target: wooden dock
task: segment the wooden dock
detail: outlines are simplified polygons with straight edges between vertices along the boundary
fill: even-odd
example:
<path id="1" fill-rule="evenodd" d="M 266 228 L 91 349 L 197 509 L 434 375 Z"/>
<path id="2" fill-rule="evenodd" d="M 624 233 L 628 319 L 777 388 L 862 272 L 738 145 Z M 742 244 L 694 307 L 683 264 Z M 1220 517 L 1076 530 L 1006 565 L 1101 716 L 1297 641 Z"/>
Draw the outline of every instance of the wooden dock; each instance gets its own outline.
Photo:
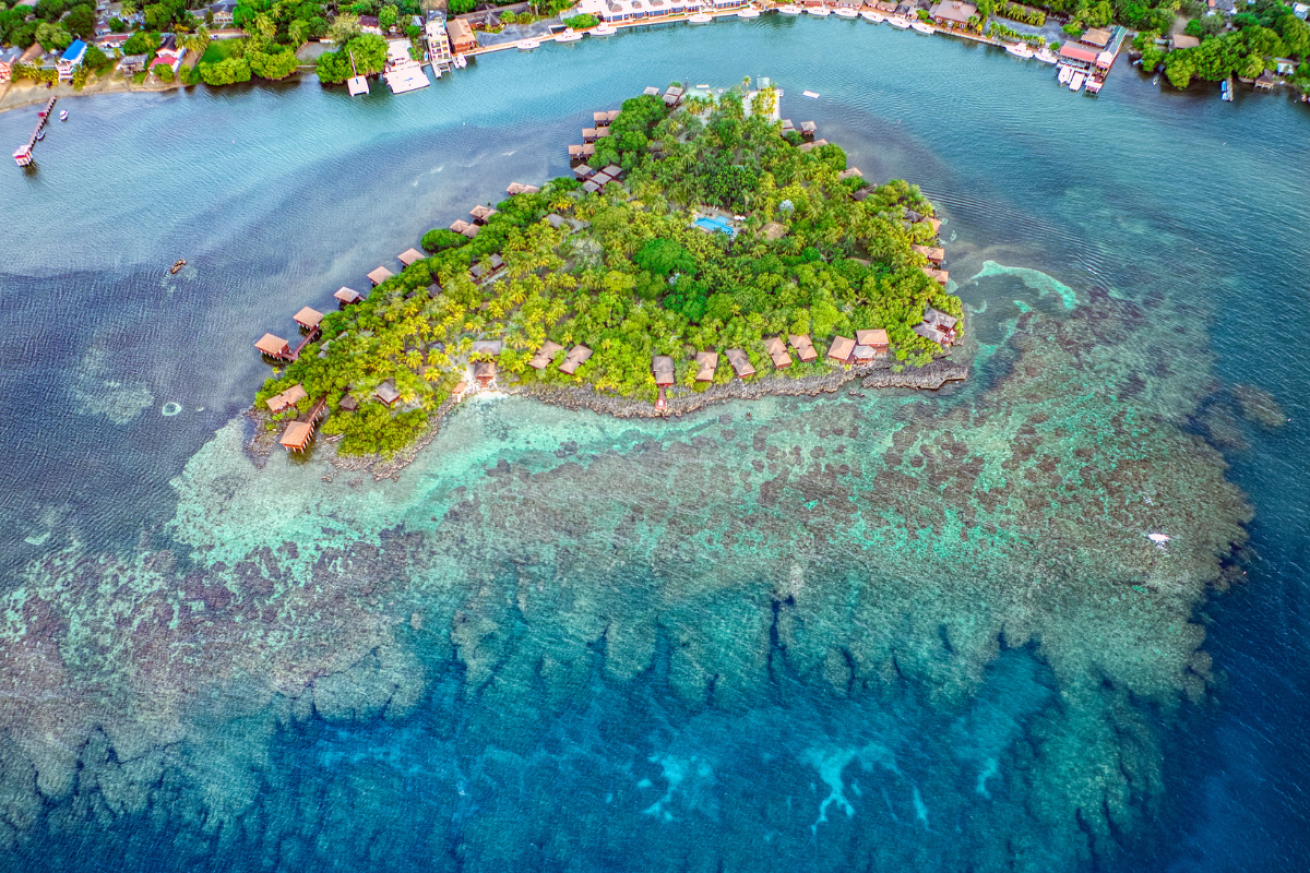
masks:
<path id="1" fill-rule="evenodd" d="M 48 122 L 59 97 L 51 97 L 38 116 L 38 120 L 27 142 L 12 154 L 18 166 L 25 167 L 31 165 L 33 152 L 39 140 L 39 135 Z"/>

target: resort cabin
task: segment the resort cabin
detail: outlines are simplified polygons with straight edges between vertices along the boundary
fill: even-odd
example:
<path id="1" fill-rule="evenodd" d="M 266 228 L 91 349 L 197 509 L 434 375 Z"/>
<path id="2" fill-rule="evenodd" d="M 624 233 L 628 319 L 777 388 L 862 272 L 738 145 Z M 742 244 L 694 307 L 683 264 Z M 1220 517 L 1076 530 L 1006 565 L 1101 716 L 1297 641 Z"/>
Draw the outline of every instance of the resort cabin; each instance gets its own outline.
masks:
<path id="1" fill-rule="evenodd" d="M 623 172 L 622 168 L 616 165 L 611 164 L 606 167 L 603 172 L 613 180 L 617 180 L 622 176 Z"/>
<path id="2" fill-rule="evenodd" d="M 569 375 L 575 374 L 578 368 L 592 356 L 593 352 L 590 348 L 579 344 L 570 349 L 559 368 L 563 372 Z"/>
<path id="3" fill-rule="evenodd" d="M 1108 30 L 1094 28 L 1086 31 L 1082 36 L 1079 41 L 1084 44 L 1091 46 L 1099 50 L 1104 50 L 1109 44 L 1111 38 L 1111 34 Z"/>
<path id="4" fill-rule="evenodd" d="M 956 318 L 933 308 L 930 306 L 925 309 L 924 322 L 948 332 L 953 332 L 958 322 Z"/>
<path id="5" fill-rule="evenodd" d="M 810 142 L 803 143 L 799 148 L 800 151 L 807 152 L 819 147 L 830 144 L 824 139 L 817 139 Z"/>
<path id="6" fill-rule="evenodd" d="M 382 266 L 380 266 L 369 273 L 368 277 L 375 287 L 381 284 L 394 275 L 391 271 Z"/>
<path id="7" fill-rule="evenodd" d="M 781 223 L 771 221 L 765 224 L 760 230 L 760 234 L 766 241 L 775 241 L 781 238 L 787 234 L 787 227 Z"/>
<path id="8" fill-rule="evenodd" d="M 484 355 L 497 357 L 503 352 L 504 344 L 503 340 L 481 340 L 473 342 L 470 353 L 472 355 Z"/>
<path id="9" fill-rule="evenodd" d="M 303 329 L 313 331 L 319 329 L 324 314 L 307 306 L 297 312 L 293 318 L 296 323 Z"/>
<path id="10" fill-rule="evenodd" d="M 1061 63 L 1076 70 L 1087 72 L 1094 67 L 1098 54 L 1092 49 L 1069 42 L 1060 46 L 1059 55 Z"/>
<path id="11" fill-rule="evenodd" d="M 609 110 L 607 113 L 608 123 L 607 121 L 607 126 L 617 119 L 619 117 L 621 110 Z"/>
<path id="12" fill-rule="evenodd" d="M 817 126 L 815 122 L 811 120 L 812 121 L 803 121 L 799 126 L 799 130 L 803 137 L 807 139 L 811 139 L 817 134 Z"/>
<path id="13" fill-rule="evenodd" d="M 338 302 L 341 308 L 361 302 L 363 298 L 361 294 L 353 289 L 343 286 L 333 295 Z"/>
<path id="14" fill-rule="evenodd" d="M 838 181 L 844 181 L 850 178 L 862 178 L 862 172 L 857 168 L 852 167 L 840 172 L 837 177 Z"/>
<path id="15" fill-rule="evenodd" d="M 728 349 L 724 354 L 735 373 L 738 378 L 744 380 L 756 374 L 756 370 L 751 363 L 749 357 L 745 351 L 741 349 Z"/>
<path id="16" fill-rule="evenodd" d="M 944 332 L 933 326 L 925 323 L 921 323 L 914 326 L 912 329 L 915 333 L 941 345 L 947 342 L 948 338 Z"/>
<path id="17" fill-rule="evenodd" d="M 582 145 L 571 144 L 567 147 L 571 163 L 584 160 L 583 149 Z M 575 167 L 575 175 L 577 174 L 577 170 Z M 586 178 L 583 176 L 579 178 Z"/>
<path id="18" fill-rule="evenodd" d="M 450 18 L 447 23 L 447 31 L 453 52 L 460 54 L 475 50 L 478 45 L 476 37 L 471 26 L 467 21 L 457 18 Z"/>
<path id="19" fill-rule="evenodd" d="M 345 394 L 338 403 L 338 409 L 345 411 L 352 412 L 358 409 L 358 401 L 353 395 Z"/>
<path id="20" fill-rule="evenodd" d="M 806 363 L 815 361 L 818 356 L 817 351 L 814 349 L 811 338 L 807 335 L 789 335 L 789 343 L 796 352 L 801 361 Z"/>
<path id="21" fill-rule="evenodd" d="M 866 186 L 852 193 L 852 198 L 858 202 L 862 202 L 876 190 L 873 186 Z"/>
<path id="22" fill-rule="evenodd" d="M 551 213 L 544 218 L 552 228 L 557 230 L 562 229 L 570 229 L 571 227 L 566 219 L 556 213 Z"/>
<path id="23" fill-rule="evenodd" d="M 593 123 L 596 128 L 605 127 L 609 126 L 610 120 L 608 111 L 598 111 L 593 113 Z"/>
<path id="24" fill-rule="evenodd" d="M 856 341 L 858 345 L 870 347 L 877 353 L 887 353 L 889 344 L 888 335 L 886 329 L 866 329 L 856 331 Z"/>
<path id="25" fill-rule="evenodd" d="M 443 291 L 442 286 L 438 283 L 433 282 L 427 289 L 427 293 L 430 299 L 435 300 Z"/>
<path id="26" fill-rule="evenodd" d="M 295 421 L 288 424 L 280 440 L 280 444 L 288 451 L 303 452 L 306 448 L 315 431 L 312 423 L 308 422 Z"/>
<path id="27" fill-rule="evenodd" d="M 949 271 L 942 270 L 928 267 L 921 268 L 925 275 L 937 282 L 944 287 L 949 279 Z"/>
<path id="28" fill-rule="evenodd" d="M 497 210 L 488 206 L 478 205 L 469 211 L 477 225 L 485 225 L 492 215 L 496 214 Z"/>
<path id="29" fill-rule="evenodd" d="M 474 378 L 481 386 L 486 387 L 490 385 L 496 378 L 496 364 L 492 361 L 480 361 L 473 364 L 473 374 Z"/>
<path id="30" fill-rule="evenodd" d="M 764 345 L 765 351 L 770 356 L 774 369 L 785 369 L 791 366 L 793 362 L 784 342 L 781 338 L 777 337 L 765 338 Z"/>
<path id="31" fill-rule="evenodd" d="M 563 346 L 552 341 L 547 340 L 541 347 L 533 358 L 529 362 L 529 366 L 537 370 L 542 370 L 546 368 L 557 354 L 563 350 Z"/>
<path id="32" fill-rule="evenodd" d="M 873 362 L 877 355 L 876 351 L 872 347 L 858 344 L 852 349 L 852 362 L 857 366 L 867 365 Z"/>
<path id="33" fill-rule="evenodd" d="M 944 0 L 929 8 L 929 16 L 935 21 L 944 25 L 956 27 L 964 27 L 968 26 L 970 19 L 977 16 L 978 10 L 975 5 L 954 0 Z"/>
<path id="34" fill-rule="evenodd" d="M 670 86 L 663 96 L 664 103 L 670 108 L 675 107 L 682 101 L 684 90 L 680 87 Z"/>
<path id="35" fill-rule="evenodd" d="M 796 130 L 791 119 L 781 119 L 781 131 L 784 135 L 789 132 L 796 132 Z"/>
<path id="36" fill-rule="evenodd" d="M 710 351 L 703 351 L 696 354 L 697 373 L 695 378 L 697 382 L 712 382 L 716 373 L 718 361 L 718 353 Z"/>
<path id="37" fill-rule="evenodd" d="M 661 388 L 674 385 L 675 380 L 675 365 L 671 356 L 655 355 L 652 361 L 652 370 L 656 385 Z"/>
<path id="38" fill-rule="evenodd" d="M 466 230 L 470 227 L 470 223 L 462 219 L 454 221 L 449 227 L 450 231 L 460 234 L 464 234 Z"/>
<path id="39" fill-rule="evenodd" d="M 82 65 L 88 46 L 82 39 L 73 40 L 60 58 L 57 65 L 58 77 L 61 81 L 71 80 L 75 71 Z"/>
<path id="40" fill-rule="evenodd" d="M 644 89 L 643 94 L 645 96 L 659 96 L 660 92 L 657 86 L 649 86 Z"/>
<path id="41" fill-rule="evenodd" d="M 1253 83 L 1256 90 L 1262 90 L 1266 91 L 1271 90 L 1276 82 L 1276 79 L 1271 71 L 1265 69 Z"/>
<path id="42" fill-rule="evenodd" d="M 925 217 L 921 219 L 921 223 L 927 223 L 931 228 L 934 236 L 939 235 L 942 224 L 942 220 L 932 217 Z"/>
<path id="43" fill-rule="evenodd" d="M 499 254 L 493 254 L 485 261 L 480 262 L 473 265 L 469 272 L 471 278 L 475 281 L 480 281 L 493 277 L 504 269 L 505 265 L 503 260 Z"/>
<path id="44" fill-rule="evenodd" d="M 307 397 L 307 393 L 301 384 L 296 384 L 286 389 L 282 392 L 269 398 L 266 403 L 271 412 L 278 413 L 295 406 L 298 401 Z"/>
<path id="45" fill-rule="evenodd" d="M 461 380 L 452 388 L 452 399 L 457 403 L 462 402 L 463 399 L 468 389 L 468 382 Z"/>
<path id="46" fill-rule="evenodd" d="M 598 137 L 598 132 L 596 128 L 584 128 L 581 130 L 584 143 L 594 143 Z"/>
<path id="47" fill-rule="evenodd" d="M 912 245 L 911 248 L 916 252 L 924 256 L 928 261 L 936 266 L 940 267 L 944 259 L 944 249 L 940 247 L 931 247 L 919 245 Z"/>
<path id="48" fill-rule="evenodd" d="M 529 185 L 524 185 L 520 183 L 514 182 L 507 187 L 507 193 L 511 196 L 519 194 L 536 194 L 540 192 L 540 188 Z"/>
<path id="49" fill-rule="evenodd" d="M 592 175 L 594 171 L 590 166 L 585 163 L 581 163 L 573 169 L 574 174 L 578 181 L 584 181 Z M 570 146 L 570 154 L 572 158 L 574 148 L 581 150 L 582 146 Z M 579 156 L 578 160 L 582 159 L 579 152 Z"/>
<path id="50" fill-rule="evenodd" d="M 373 393 L 373 396 L 388 407 L 393 407 L 400 397 L 400 394 L 395 385 L 393 380 L 388 379 L 379 385 Z"/>
<path id="51" fill-rule="evenodd" d="M 292 354 L 288 341 L 267 332 L 262 338 L 255 343 L 255 347 L 263 354 L 269 357 L 277 359 L 290 359 Z"/>
<path id="52" fill-rule="evenodd" d="M 590 179 L 584 183 L 582 187 L 586 193 L 595 193 L 600 192 L 602 185 Z"/>
<path id="53" fill-rule="evenodd" d="M 424 255 L 413 247 L 398 255 L 398 260 L 406 267 L 410 266 L 418 261 L 423 259 Z"/>
<path id="54" fill-rule="evenodd" d="M 827 354 L 828 358 L 846 365 L 851 364 L 854 348 L 856 344 L 854 339 L 838 336 L 833 341 Z"/>

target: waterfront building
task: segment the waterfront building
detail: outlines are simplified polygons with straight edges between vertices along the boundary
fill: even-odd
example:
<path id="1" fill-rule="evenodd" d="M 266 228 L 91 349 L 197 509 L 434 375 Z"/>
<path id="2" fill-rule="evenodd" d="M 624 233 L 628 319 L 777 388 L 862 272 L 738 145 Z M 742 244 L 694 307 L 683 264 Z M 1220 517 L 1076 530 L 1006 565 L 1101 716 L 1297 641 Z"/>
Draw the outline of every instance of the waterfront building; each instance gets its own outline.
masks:
<path id="1" fill-rule="evenodd" d="M 567 354 L 559 369 L 563 372 L 569 375 L 575 374 L 578 368 L 590 358 L 593 353 L 592 349 L 580 344 L 573 347 Z"/>
<path id="2" fill-rule="evenodd" d="M 696 359 L 695 358 L 698 369 L 696 377 L 696 381 L 701 382 L 712 382 L 716 373 L 718 360 L 718 353 L 710 351 L 697 352 Z"/>
<path id="3" fill-rule="evenodd" d="M 380 384 L 373 393 L 373 396 L 388 407 L 393 407 L 398 400 L 400 395 L 395 385 L 393 380 L 389 379 Z"/>
<path id="4" fill-rule="evenodd" d="M 1088 73 L 1094 68 L 1097 58 L 1097 54 L 1093 49 L 1070 42 L 1064 44 L 1060 47 L 1059 54 L 1060 63 L 1077 71 Z"/>
<path id="5" fill-rule="evenodd" d="M 76 70 L 81 66 L 87 50 L 87 44 L 82 40 L 78 39 L 73 41 L 61 56 L 57 65 L 59 81 L 67 81 L 71 80 Z"/>
<path id="6" fill-rule="evenodd" d="M 368 277 L 374 286 L 379 285 L 394 275 L 391 271 L 382 266 L 380 266 L 369 273 Z"/>
<path id="7" fill-rule="evenodd" d="M 267 400 L 266 404 L 271 412 L 276 414 L 295 406 L 298 401 L 307 397 L 307 393 L 301 384 L 297 383 L 279 394 L 275 395 Z"/>
<path id="8" fill-rule="evenodd" d="M 255 347 L 263 354 L 276 359 L 291 359 L 291 350 L 288 341 L 270 333 L 266 333 L 255 343 Z"/>
<path id="9" fill-rule="evenodd" d="M 418 261 L 423 259 L 424 255 L 415 248 L 410 248 L 398 255 L 398 259 L 403 265 L 407 267 Z"/>
<path id="10" fill-rule="evenodd" d="M 1110 32 L 1106 30 L 1093 28 L 1088 30 L 1080 37 L 1079 41 L 1098 50 L 1104 50 L 1108 46 L 1112 36 Z"/>
<path id="11" fill-rule="evenodd" d="M 322 313 L 310 307 L 305 306 L 294 315 L 293 320 L 302 328 L 308 330 L 318 330 L 323 317 Z"/>
<path id="12" fill-rule="evenodd" d="M 675 366 L 672 357 L 663 355 L 655 355 L 652 360 L 652 370 L 656 385 L 661 388 L 672 386 L 675 381 Z"/>
<path id="13" fill-rule="evenodd" d="M 473 50 L 478 47 L 476 36 L 470 24 L 464 19 L 457 18 L 450 20 L 447 24 L 447 30 L 453 53 L 460 54 Z"/>
<path id="14" fill-rule="evenodd" d="M 853 353 L 856 343 L 853 339 L 840 336 L 836 336 L 830 346 L 827 356 L 831 359 L 846 365 L 851 363 Z"/>
<path id="15" fill-rule="evenodd" d="M 542 370 L 546 368 L 560 351 L 563 351 L 563 346 L 548 339 L 540 348 L 535 355 L 529 362 L 529 366 L 537 370 Z"/>
<path id="16" fill-rule="evenodd" d="M 426 24 L 425 33 L 429 60 L 436 72 L 440 73 L 450 69 L 453 65 L 453 57 L 444 17 L 437 13 L 432 13 Z"/>
<path id="17" fill-rule="evenodd" d="M 725 350 L 725 356 L 739 379 L 745 380 L 756 374 L 756 370 L 751 363 L 748 356 L 744 350 L 738 348 Z"/>
<path id="18" fill-rule="evenodd" d="M 771 337 L 764 340 L 764 346 L 766 353 L 770 356 L 773 366 L 778 370 L 789 368 L 793 363 L 790 355 L 786 349 L 786 345 L 780 337 Z"/>
<path id="19" fill-rule="evenodd" d="M 919 245 L 911 245 L 912 250 L 922 255 L 931 263 L 940 267 L 944 259 L 944 249 L 940 247 L 931 247 Z"/>
<path id="20" fill-rule="evenodd" d="M 22 50 L 15 47 L 8 48 L 0 48 L 0 84 L 8 83 L 11 80 L 13 64 L 16 63 L 22 54 Z"/>
<path id="21" fill-rule="evenodd" d="M 971 19 L 977 16 L 978 9 L 975 5 L 957 0 L 944 0 L 930 7 L 929 14 L 934 21 L 947 26 L 958 27 L 967 27 Z"/>
<path id="22" fill-rule="evenodd" d="M 313 423 L 296 421 L 288 424 L 279 443 L 288 451 L 303 452 L 314 432 Z"/>
<path id="23" fill-rule="evenodd" d="M 333 296 L 338 301 L 341 308 L 363 301 L 362 295 L 353 289 L 343 285 Z"/>
<path id="24" fill-rule="evenodd" d="M 789 336 L 789 343 L 796 351 L 801 361 L 805 363 L 812 362 L 816 360 L 818 356 L 817 352 L 814 348 L 810 336 L 806 334 Z"/>
<path id="25" fill-rule="evenodd" d="M 888 352 L 889 340 L 886 329 L 866 329 L 856 331 L 856 341 L 859 346 L 869 347 L 876 353 L 884 353 Z"/>

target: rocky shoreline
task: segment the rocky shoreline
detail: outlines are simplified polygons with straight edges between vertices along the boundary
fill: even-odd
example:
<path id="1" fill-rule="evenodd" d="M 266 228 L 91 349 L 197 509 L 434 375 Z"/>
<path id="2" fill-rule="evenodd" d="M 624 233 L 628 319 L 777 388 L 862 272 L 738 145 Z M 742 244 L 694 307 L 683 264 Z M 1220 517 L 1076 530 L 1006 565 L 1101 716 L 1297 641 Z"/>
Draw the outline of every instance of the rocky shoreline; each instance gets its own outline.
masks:
<path id="1" fill-rule="evenodd" d="M 858 379 L 868 389 L 938 390 L 948 383 L 966 380 L 970 366 L 947 357 L 937 359 L 922 367 L 909 367 L 897 372 L 890 358 L 868 364 L 800 378 L 766 377 L 747 382 L 736 380 L 698 392 L 676 389 L 680 393 L 667 397 L 667 408 L 659 411 L 650 402 L 598 393 L 588 387 L 561 387 L 536 384 L 499 388 L 503 394 L 522 396 L 571 410 L 587 410 L 617 418 L 657 418 L 680 417 L 713 405 L 739 400 L 756 400 L 770 396 L 814 396 L 838 391 L 842 386 Z M 340 472 L 369 472 L 375 481 L 397 477 L 440 432 L 443 420 L 458 404 L 450 399 L 433 413 L 429 428 L 416 440 L 389 459 L 374 455 L 342 457 L 335 452 L 335 442 L 317 439 L 317 451 L 326 453 L 325 460 Z M 251 408 L 244 414 L 254 427 L 243 448 L 254 465 L 262 468 L 277 444 L 277 433 L 264 427 L 270 420 L 267 413 Z M 328 474 L 323 481 L 331 481 L 335 474 Z"/>

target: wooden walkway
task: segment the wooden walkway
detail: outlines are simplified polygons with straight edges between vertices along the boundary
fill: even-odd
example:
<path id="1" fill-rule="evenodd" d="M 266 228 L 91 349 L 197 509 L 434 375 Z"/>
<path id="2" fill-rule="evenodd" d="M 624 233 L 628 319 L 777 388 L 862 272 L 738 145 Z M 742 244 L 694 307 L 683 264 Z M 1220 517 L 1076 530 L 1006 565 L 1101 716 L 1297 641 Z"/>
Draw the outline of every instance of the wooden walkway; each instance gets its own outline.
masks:
<path id="1" fill-rule="evenodd" d="M 42 111 L 38 115 L 38 120 L 27 142 L 12 154 L 19 167 L 28 167 L 32 162 L 32 154 L 39 140 L 39 135 L 48 122 L 59 97 L 55 96 L 50 98 Z"/>

